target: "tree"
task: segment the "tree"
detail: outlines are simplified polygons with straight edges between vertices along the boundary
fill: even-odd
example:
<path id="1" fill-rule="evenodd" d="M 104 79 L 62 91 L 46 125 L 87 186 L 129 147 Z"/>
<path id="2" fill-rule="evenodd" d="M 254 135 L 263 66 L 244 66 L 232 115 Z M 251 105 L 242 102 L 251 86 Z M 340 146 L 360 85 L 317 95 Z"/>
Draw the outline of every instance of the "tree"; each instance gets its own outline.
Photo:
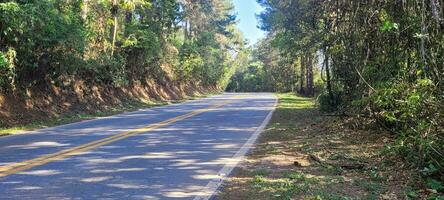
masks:
<path id="1" fill-rule="evenodd" d="M 266 10 L 259 15 L 262 29 L 268 31 L 274 47 L 292 58 L 300 58 L 301 67 L 300 74 L 300 92 L 310 95 L 313 86 L 311 79 L 315 52 L 323 52 L 323 72 L 326 76 L 325 87 L 318 99 L 323 110 L 332 111 L 339 109 L 343 112 L 349 112 L 358 116 L 369 116 L 381 126 L 398 136 L 399 152 L 421 168 L 431 165 L 438 168 L 434 174 L 435 178 L 443 174 L 444 168 L 443 118 L 442 107 L 444 100 L 441 95 L 444 91 L 442 80 L 444 73 L 444 56 L 443 18 L 444 6 L 441 1 L 360 1 L 326 0 L 257 0 Z"/>
<path id="2" fill-rule="evenodd" d="M 118 0 L 112 0 L 112 4 L 111 13 L 113 19 L 112 34 L 112 42 L 111 55 L 112 57 L 114 53 L 116 40 L 118 27 L 118 13 L 119 9 Z"/>
<path id="3" fill-rule="evenodd" d="M 2 67 L 6 65 L 4 60 L 13 61 L 14 70 L 4 70 L 15 75 L 0 74 L 1 78 L 14 77 L 16 84 L 21 87 L 32 87 L 38 83 L 44 85 L 50 84 L 50 82 L 67 83 L 77 79 L 83 79 L 89 83 L 119 86 L 138 82 L 153 78 L 163 83 L 175 80 L 179 82 L 180 72 L 186 71 L 189 78 L 180 81 L 222 87 L 223 88 L 232 72 L 232 65 L 240 59 L 235 52 L 244 51 L 243 38 L 235 26 L 236 18 L 233 14 L 233 6 L 230 0 L 210 0 L 206 1 L 186 0 L 179 1 L 175 0 L 117 0 L 95 1 L 86 0 L 76 1 L 54 0 L 30 1 L 10 1 L 0 4 L 0 31 Z M 16 52 L 16 57 L 11 59 L 3 59 L 8 52 Z M 181 70 L 183 64 L 188 64 L 190 70 Z M 184 31 L 179 29 L 185 29 L 184 38 L 179 37 Z M 29 38 L 26 40 L 17 40 L 17 38 Z"/>

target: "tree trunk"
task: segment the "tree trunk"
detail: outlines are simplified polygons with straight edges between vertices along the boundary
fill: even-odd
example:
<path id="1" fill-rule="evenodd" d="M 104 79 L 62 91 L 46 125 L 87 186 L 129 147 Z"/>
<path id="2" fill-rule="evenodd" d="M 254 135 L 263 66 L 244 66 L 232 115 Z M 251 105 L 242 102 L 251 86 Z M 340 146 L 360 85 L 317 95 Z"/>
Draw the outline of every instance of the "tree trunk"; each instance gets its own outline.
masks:
<path id="1" fill-rule="evenodd" d="M 301 64 L 300 79 L 300 86 L 299 93 L 303 95 L 305 94 L 304 87 L 305 73 L 306 57 L 303 55 L 300 60 Z"/>
<path id="2" fill-rule="evenodd" d="M 306 72 L 306 87 L 306 95 L 311 96 L 315 95 L 314 94 L 313 79 L 313 71 L 314 57 L 315 56 L 310 53 L 307 55 Z"/>
<path id="3" fill-rule="evenodd" d="M 192 25 L 191 21 L 192 20 L 188 21 L 188 38 L 192 40 L 193 38 L 193 25 L 192 27 L 193 23 Z"/>
<path id="4" fill-rule="evenodd" d="M 117 0 L 113 0 L 113 2 L 111 10 L 112 17 L 114 18 L 114 21 L 112 29 L 112 43 L 111 56 L 115 55 L 114 54 L 116 39 L 117 35 L 118 19 L 118 2 Z"/>
<path id="5" fill-rule="evenodd" d="M 82 12 L 81 15 L 83 20 L 86 21 L 88 14 L 88 4 L 89 0 L 83 0 L 82 8 Z"/>
<path id="6" fill-rule="evenodd" d="M 330 100 L 330 104 L 333 104 L 334 100 L 333 91 L 332 93 L 331 79 L 330 70 L 329 61 L 328 48 L 326 45 L 324 48 L 324 62 L 326 73 L 326 79 L 327 89 Z"/>
<path id="7" fill-rule="evenodd" d="M 184 35 L 185 41 L 188 41 L 190 39 L 189 28 L 189 22 L 187 18 L 184 23 Z"/>

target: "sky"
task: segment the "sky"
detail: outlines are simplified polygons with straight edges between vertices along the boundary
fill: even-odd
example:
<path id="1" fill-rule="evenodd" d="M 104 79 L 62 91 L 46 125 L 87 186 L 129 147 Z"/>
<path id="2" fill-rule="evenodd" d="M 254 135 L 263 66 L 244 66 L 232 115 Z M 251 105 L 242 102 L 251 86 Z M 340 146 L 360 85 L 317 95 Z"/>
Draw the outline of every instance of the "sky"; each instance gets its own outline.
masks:
<path id="1" fill-rule="evenodd" d="M 235 10 L 237 14 L 237 18 L 239 22 L 238 26 L 243 33 L 244 33 L 244 37 L 249 40 L 250 44 L 255 44 L 258 40 L 259 39 L 264 37 L 265 36 L 265 32 L 261 31 L 258 27 L 257 29 L 258 21 L 256 17 L 256 14 L 258 14 L 263 10 L 261 6 L 255 1 L 257 0 L 234 0 L 235 8 Z"/>

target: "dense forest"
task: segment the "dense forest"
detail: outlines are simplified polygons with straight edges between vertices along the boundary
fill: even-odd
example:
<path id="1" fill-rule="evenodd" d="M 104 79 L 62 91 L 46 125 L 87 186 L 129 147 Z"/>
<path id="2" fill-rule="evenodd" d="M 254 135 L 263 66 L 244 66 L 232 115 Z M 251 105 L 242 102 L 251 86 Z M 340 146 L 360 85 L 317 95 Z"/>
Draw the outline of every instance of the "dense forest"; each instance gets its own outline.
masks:
<path id="1" fill-rule="evenodd" d="M 236 18 L 232 2 L 228 0 L 211 0 L 207 1 L 185 0 L 98 0 L 21 0 L 9 1 L 1 0 L 0 5 L 0 108 L 1 127 L 21 123 L 21 118 L 30 120 L 37 115 L 45 117 L 47 115 L 56 116 L 60 113 L 74 109 L 80 104 L 90 107 L 90 105 L 118 104 L 127 99 L 142 99 L 146 97 L 154 98 L 165 93 L 171 93 L 166 98 L 179 98 L 176 93 L 186 92 L 191 93 L 198 88 L 205 91 L 209 88 L 216 90 L 224 88 L 235 68 L 243 63 L 247 58 L 242 33 L 236 28 Z M 54 104 L 62 106 L 54 110 Z M 119 96 L 116 100 L 108 98 Z"/>
<path id="2" fill-rule="evenodd" d="M 401 155 L 428 176 L 443 180 L 444 174 L 444 87 L 443 83 L 444 69 L 444 4 L 441 0 L 363 1 L 333 0 L 322 1 L 306 0 L 257 0 L 266 10 L 258 15 L 261 22 L 260 28 L 268 32 L 268 36 L 253 48 L 249 66 L 238 69 L 228 87 L 232 91 L 279 91 L 284 92 L 293 91 L 317 98 L 320 108 L 325 111 L 338 113 L 338 115 L 353 117 L 363 121 L 370 122 L 397 136 L 397 140 L 390 150 Z"/>
<path id="3" fill-rule="evenodd" d="M 236 56 L 243 48 L 243 39 L 241 34 L 236 28 L 231 1 L 219 0 L 201 2 L 168 0 L 150 1 L 146 0 L 104 1 L 68 1 L 64 0 L 24 1 L 16 0 L 0 4 L 1 19 L 0 54 L 1 77 L 0 82 L 3 93 L 43 84 L 53 84 L 62 85 L 71 80 L 80 79 L 90 82 L 117 86 L 131 84 L 135 81 L 143 81 L 148 76 L 170 76 L 171 81 L 192 81 L 202 85 L 223 86 L 229 76 L 231 66 L 236 63 Z M 159 74 L 163 65 L 172 72 L 167 74 Z"/>

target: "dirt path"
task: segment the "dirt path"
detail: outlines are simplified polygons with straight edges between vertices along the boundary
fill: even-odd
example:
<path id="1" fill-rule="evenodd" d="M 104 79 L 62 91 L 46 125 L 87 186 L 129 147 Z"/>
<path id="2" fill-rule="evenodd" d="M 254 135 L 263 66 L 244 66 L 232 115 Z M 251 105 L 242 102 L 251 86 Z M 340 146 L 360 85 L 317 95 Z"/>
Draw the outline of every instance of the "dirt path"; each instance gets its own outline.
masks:
<path id="1" fill-rule="evenodd" d="M 415 175 L 395 157 L 384 154 L 385 144 L 391 143 L 392 138 L 388 135 L 383 133 L 353 130 L 347 126 L 345 122 L 336 118 L 323 116 L 315 107 L 312 100 L 287 94 L 281 94 L 279 105 L 268 127 L 259 140 L 255 148 L 247 159 L 237 170 L 224 186 L 223 191 L 219 194 L 218 199 L 309 199 L 420 199 L 421 197 L 410 187 L 410 183 L 417 183 Z"/>

